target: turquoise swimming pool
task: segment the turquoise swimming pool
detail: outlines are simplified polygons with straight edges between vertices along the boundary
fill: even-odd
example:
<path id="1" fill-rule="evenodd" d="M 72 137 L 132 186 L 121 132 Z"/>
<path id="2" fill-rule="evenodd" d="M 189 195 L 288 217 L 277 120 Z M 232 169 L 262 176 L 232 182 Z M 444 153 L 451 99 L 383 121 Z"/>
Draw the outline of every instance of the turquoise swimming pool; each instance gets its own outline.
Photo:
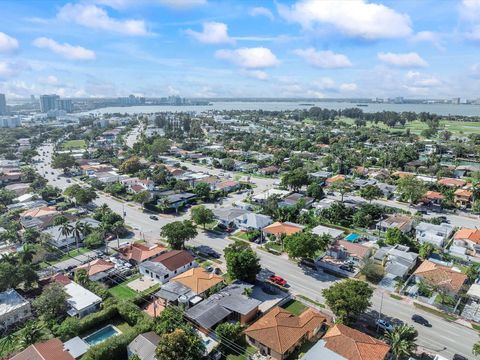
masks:
<path id="1" fill-rule="evenodd" d="M 108 325 L 103 328 L 89 335 L 83 339 L 83 340 L 91 346 L 93 346 L 102 342 L 113 336 L 117 336 L 118 335 L 122 332 L 112 325 Z"/>

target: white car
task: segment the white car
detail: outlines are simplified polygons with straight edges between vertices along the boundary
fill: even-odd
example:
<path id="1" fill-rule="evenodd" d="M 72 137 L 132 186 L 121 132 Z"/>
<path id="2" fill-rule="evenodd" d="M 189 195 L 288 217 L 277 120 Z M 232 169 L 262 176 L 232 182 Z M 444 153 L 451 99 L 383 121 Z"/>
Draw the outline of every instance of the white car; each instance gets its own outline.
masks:
<path id="1" fill-rule="evenodd" d="M 391 332 L 393 329 L 394 328 L 393 325 L 386 321 L 382 319 L 378 319 L 376 322 L 376 325 L 383 330 L 387 332 Z"/>

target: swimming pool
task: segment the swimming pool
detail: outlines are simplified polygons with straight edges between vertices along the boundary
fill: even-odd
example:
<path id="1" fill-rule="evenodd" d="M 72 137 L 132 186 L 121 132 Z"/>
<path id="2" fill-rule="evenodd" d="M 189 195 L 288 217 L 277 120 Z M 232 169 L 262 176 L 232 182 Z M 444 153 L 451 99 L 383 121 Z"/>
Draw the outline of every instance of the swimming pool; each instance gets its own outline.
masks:
<path id="1" fill-rule="evenodd" d="M 360 236 L 358 234 L 354 233 L 351 233 L 345 237 L 344 240 L 346 240 L 352 242 L 356 242 L 359 238 Z"/>
<path id="2" fill-rule="evenodd" d="M 108 325 L 89 335 L 83 339 L 83 340 L 91 346 L 93 346 L 102 342 L 113 336 L 117 336 L 118 335 L 122 332 L 112 325 Z"/>

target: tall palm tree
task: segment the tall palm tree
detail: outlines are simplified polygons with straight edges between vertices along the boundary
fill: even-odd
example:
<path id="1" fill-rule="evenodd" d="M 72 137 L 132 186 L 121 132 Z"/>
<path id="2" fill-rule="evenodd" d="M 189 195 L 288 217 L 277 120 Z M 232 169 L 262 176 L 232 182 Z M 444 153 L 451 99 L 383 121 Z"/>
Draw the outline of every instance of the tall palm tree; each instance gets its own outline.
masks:
<path id="1" fill-rule="evenodd" d="M 406 324 L 400 324 L 402 325 L 395 326 L 393 330 L 385 335 L 385 340 L 390 344 L 392 353 L 396 360 L 401 360 L 408 359 L 412 353 L 416 350 L 416 346 L 415 342 L 417 338 L 418 334 L 414 327 Z"/>
<path id="2" fill-rule="evenodd" d="M 119 236 L 122 232 L 124 228 L 123 222 L 122 221 L 118 221 L 111 225 L 111 231 L 116 237 L 117 241 L 117 245 L 118 249 L 120 247 L 119 240 Z"/>
<path id="3" fill-rule="evenodd" d="M 60 226 L 60 232 L 63 237 L 64 235 L 65 241 L 69 235 L 72 234 L 73 228 L 69 223 L 65 223 L 61 225 Z M 69 245 L 67 242 L 67 250 L 69 250 Z"/>
<path id="4" fill-rule="evenodd" d="M 19 254 L 20 258 L 20 262 L 23 264 L 30 264 L 33 260 L 34 255 L 36 254 L 36 250 L 35 249 L 32 245 L 28 244 L 24 244 L 23 247 L 22 251 Z"/>
<path id="5" fill-rule="evenodd" d="M 5 253 L 2 257 L 2 261 L 3 261 L 10 264 L 15 266 L 18 265 L 18 258 L 16 254 L 12 253 Z"/>
<path id="6" fill-rule="evenodd" d="M 84 235 L 84 229 L 85 223 L 80 221 L 77 221 L 72 227 L 72 233 L 74 236 L 76 242 L 76 246 L 77 250 L 79 247 L 80 236 Z"/>
<path id="7" fill-rule="evenodd" d="M 25 325 L 18 333 L 16 340 L 20 348 L 24 349 L 25 348 L 46 338 L 45 328 L 45 324 L 38 321 L 29 320 Z"/>

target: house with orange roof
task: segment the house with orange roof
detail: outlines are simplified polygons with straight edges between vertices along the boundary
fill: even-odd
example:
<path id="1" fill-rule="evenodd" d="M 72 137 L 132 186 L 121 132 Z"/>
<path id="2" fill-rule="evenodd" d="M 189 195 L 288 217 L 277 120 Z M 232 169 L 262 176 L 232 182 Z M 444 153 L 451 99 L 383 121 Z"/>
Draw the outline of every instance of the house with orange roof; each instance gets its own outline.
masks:
<path id="1" fill-rule="evenodd" d="M 248 342 L 257 348 L 262 355 L 278 360 L 286 359 L 293 352 L 302 345 L 305 340 L 313 340 L 321 335 L 325 329 L 327 321 L 326 317 L 310 308 L 298 316 L 294 315 L 288 311 L 279 307 L 275 307 L 246 329 L 244 333 Z"/>
<path id="2" fill-rule="evenodd" d="M 187 287 L 191 289 L 194 294 L 200 296 L 205 295 L 206 292 L 217 285 L 222 283 L 224 281 L 223 277 L 210 272 L 201 267 L 192 268 L 181 274 L 171 279 L 171 282 L 175 282 L 180 283 Z"/>
<path id="3" fill-rule="evenodd" d="M 441 288 L 449 294 L 453 296 L 457 295 L 467 280 L 467 276 L 461 272 L 446 266 L 435 263 L 425 259 L 413 274 L 416 282 L 422 281 L 428 285 L 437 288 Z"/>
<path id="4" fill-rule="evenodd" d="M 341 174 L 330 177 L 325 180 L 327 186 L 337 182 L 344 181 L 345 181 L 346 177 L 343 175 L 339 175 Z"/>
<path id="5" fill-rule="evenodd" d="M 470 206 L 473 198 L 473 192 L 469 190 L 463 189 L 457 189 L 454 193 L 454 201 L 456 206 L 462 208 L 466 208 Z"/>
<path id="6" fill-rule="evenodd" d="M 323 338 L 314 345 L 302 358 L 302 360 L 334 359 L 337 360 L 384 360 L 389 358 L 390 346 L 385 342 L 342 324 L 337 324 L 329 329 Z"/>
<path id="7" fill-rule="evenodd" d="M 466 181 L 460 179 L 452 178 L 443 178 L 437 181 L 438 184 L 443 185 L 448 187 L 452 187 L 457 188 L 462 187 L 466 185 Z"/>
<path id="8" fill-rule="evenodd" d="M 423 202 L 426 204 L 433 205 L 441 205 L 442 200 L 446 199 L 445 198 L 445 196 L 439 192 L 433 191 L 428 191 L 424 194 L 423 198 Z"/>
<path id="9" fill-rule="evenodd" d="M 394 177 L 402 178 L 407 177 L 411 177 L 415 176 L 415 173 L 402 171 L 397 171 L 390 174 Z"/>
<path id="10" fill-rule="evenodd" d="M 29 346 L 24 350 L 20 352 L 11 358 L 11 360 L 75 360 L 74 356 L 72 356 L 70 352 L 66 350 L 62 341 L 58 338 L 54 338 L 43 342 L 39 342 Z"/>
<path id="11" fill-rule="evenodd" d="M 158 244 L 149 245 L 141 243 L 134 243 L 123 246 L 116 250 L 119 252 L 121 258 L 135 265 L 151 259 L 166 252 L 167 252 L 167 248 Z"/>
<path id="12" fill-rule="evenodd" d="M 273 235 L 278 238 L 282 236 L 283 235 L 290 235 L 303 231 L 304 227 L 302 225 L 290 222 L 276 222 L 267 226 L 262 229 L 264 236 L 271 235 Z"/>
<path id="13" fill-rule="evenodd" d="M 463 254 L 468 254 L 476 257 L 477 252 L 480 252 L 480 229 L 462 228 L 455 233 L 453 239 L 453 243 L 450 249 L 451 252 Z"/>
<path id="14" fill-rule="evenodd" d="M 43 229 L 47 227 L 53 223 L 54 218 L 62 214 L 53 206 L 45 206 L 31 209 L 24 211 L 20 216 L 20 222 L 24 228 L 32 228 Z"/>
<path id="15" fill-rule="evenodd" d="M 100 281 L 110 276 L 111 273 L 114 272 L 115 267 L 114 263 L 108 260 L 100 259 L 96 259 L 90 262 L 76 267 L 74 271 L 78 271 L 80 269 L 86 269 L 90 280 L 95 281 Z"/>

